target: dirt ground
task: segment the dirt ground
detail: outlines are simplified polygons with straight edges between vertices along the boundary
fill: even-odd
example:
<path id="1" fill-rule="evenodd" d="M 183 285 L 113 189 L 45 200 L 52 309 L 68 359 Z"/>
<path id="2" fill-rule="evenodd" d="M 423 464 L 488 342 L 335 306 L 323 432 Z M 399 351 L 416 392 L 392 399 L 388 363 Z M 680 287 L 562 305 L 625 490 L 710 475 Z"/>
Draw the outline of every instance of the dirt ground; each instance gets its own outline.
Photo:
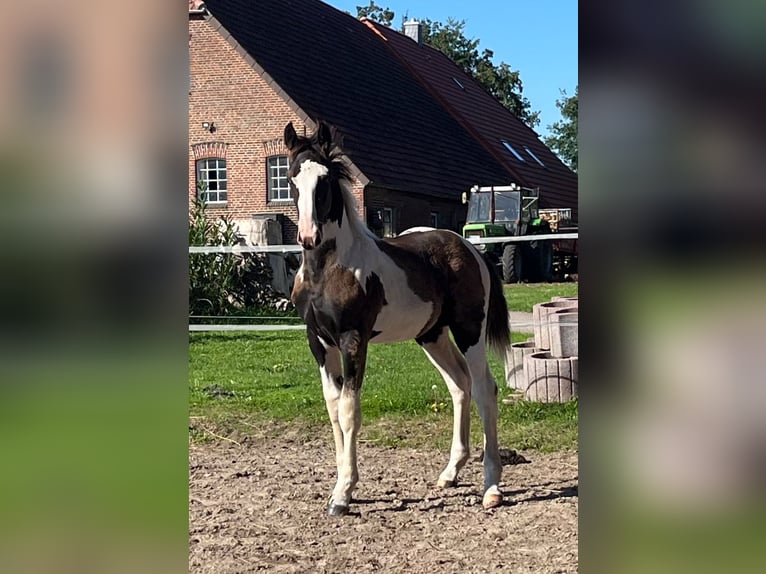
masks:
<path id="1" fill-rule="evenodd" d="M 541 454 L 522 453 L 531 463 L 504 465 L 502 487 L 506 497 L 504 506 L 485 512 L 481 505 L 482 464 L 474 456 L 461 473 L 459 487 L 442 491 L 433 486 L 449 455 L 443 452 L 374 446 L 361 443 L 359 449 L 360 481 L 355 492 L 350 515 L 339 519 L 325 516 L 325 504 L 335 483 L 335 456 L 328 437 L 307 440 L 288 432 L 277 437 L 256 432 L 235 444 L 224 440 L 190 446 L 190 572 L 225 574 L 263 571 L 307 573 L 369 572 L 446 573 L 453 572 L 562 573 L 577 572 L 578 467 L 576 453 Z"/>

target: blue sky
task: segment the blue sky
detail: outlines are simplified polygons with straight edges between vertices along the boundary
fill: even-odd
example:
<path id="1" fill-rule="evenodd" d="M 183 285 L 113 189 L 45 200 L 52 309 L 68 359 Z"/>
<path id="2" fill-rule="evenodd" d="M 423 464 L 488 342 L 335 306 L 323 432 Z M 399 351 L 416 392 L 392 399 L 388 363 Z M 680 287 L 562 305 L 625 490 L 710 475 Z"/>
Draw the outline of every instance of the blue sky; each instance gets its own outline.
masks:
<path id="1" fill-rule="evenodd" d="M 465 33 L 469 38 L 480 38 L 479 48 L 492 49 L 496 65 L 503 61 L 520 72 L 524 93 L 531 103 L 533 110 L 539 110 L 541 120 L 535 131 L 544 136 L 548 133 L 547 126 L 562 118 L 554 103 L 560 96 L 560 89 L 565 89 L 568 95 L 572 95 L 578 82 L 578 65 L 577 2 L 573 0 L 474 0 L 469 2 L 454 0 L 375 0 L 377 5 L 390 9 L 396 13 L 393 27 L 399 30 L 402 15 L 407 14 L 411 17 L 446 22 L 448 17 L 466 21 Z M 357 5 L 367 5 L 370 0 L 323 0 L 328 4 L 355 15 Z"/>

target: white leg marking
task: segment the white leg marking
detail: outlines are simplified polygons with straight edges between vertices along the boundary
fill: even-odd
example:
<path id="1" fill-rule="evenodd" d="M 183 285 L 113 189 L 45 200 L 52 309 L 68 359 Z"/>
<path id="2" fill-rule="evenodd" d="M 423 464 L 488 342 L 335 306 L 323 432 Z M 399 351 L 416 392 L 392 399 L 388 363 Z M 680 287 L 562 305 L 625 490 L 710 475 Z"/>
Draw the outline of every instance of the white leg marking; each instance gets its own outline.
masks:
<path id="1" fill-rule="evenodd" d="M 486 509 L 496 506 L 502 503 L 502 496 L 499 487 L 502 471 L 498 448 L 497 429 L 498 407 L 497 402 L 496 385 L 487 363 L 485 342 L 483 340 L 467 350 L 466 356 L 473 380 L 473 397 L 483 424 L 484 436 L 484 496 L 483 503 Z"/>
<path id="2" fill-rule="evenodd" d="M 423 349 L 431 362 L 435 366 L 442 376 L 452 397 L 453 405 L 453 435 L 449 462 L 438 478 L 438 487 L 456 486 L 458 474 L 468 459 L 469 455 L 470 412 L 471 388 L 471 376 L 465 359 L 451 340 L 445 327 L 436 342 L 423 345 Z"/>
<path id="3" fill-rule="evenodd" d="M 343 436 L 339 421 L 338 405 L 341 393 L 340 388 L 336 383 L 342 376 L 340 353 L 338 347 L 330 347 L 321 342 L 326 351 L 325 365 L 320 370 L 322 380 L 324 396 L 328 413 L 332 426 L 336 452 L 336 467 L 339 474 L 342 464 L 344 447 Z"/>
<path id="4" fill-rule="evenodd" d="M 340 395 L 338 406 L 339 423 L 343 434 L 343 455 L 339 470 L 337 483 L 333 493 L 333 503 L 337 506 L 349 506 L 352 492 L 358 481 L 357 452 L 357 439 L 361 425 L 360 390 L 353 390 L 344 385 Z"/>

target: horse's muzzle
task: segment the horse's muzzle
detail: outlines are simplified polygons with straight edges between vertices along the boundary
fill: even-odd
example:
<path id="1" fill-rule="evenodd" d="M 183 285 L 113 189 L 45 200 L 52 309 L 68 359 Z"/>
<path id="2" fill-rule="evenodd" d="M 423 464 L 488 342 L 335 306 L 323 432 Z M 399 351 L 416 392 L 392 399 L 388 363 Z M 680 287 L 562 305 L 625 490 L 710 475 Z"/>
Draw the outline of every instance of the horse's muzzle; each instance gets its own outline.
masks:
<path id="1" fill-rule="evenodd" d="M 321 233 L 317 232 L 315 235 L 303 237 L 299 232 L 297 240 L 298 244 L 302 246 L 306 250 L 310 250 L 318 246 L 321 242 Z"/>

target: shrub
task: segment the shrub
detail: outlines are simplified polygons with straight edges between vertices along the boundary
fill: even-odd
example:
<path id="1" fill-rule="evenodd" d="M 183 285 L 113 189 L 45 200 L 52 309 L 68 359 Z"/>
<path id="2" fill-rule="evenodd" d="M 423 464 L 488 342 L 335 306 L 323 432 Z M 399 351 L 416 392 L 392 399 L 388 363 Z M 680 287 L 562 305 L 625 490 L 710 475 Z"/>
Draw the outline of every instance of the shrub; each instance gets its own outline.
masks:
<path id="1" fill-rule="evenodd" d="M 271 288 L 273 273 L 266 254 L 248 254 L 210 253 L 212 254 L 189 254 L 189 314 L 221 316 L 244 314 L 261 314 L 265 311 L 288 310 L 293 306 Z M 228 216 L 222 216 L 219 221 L 212 221 L 206 212 L 206 204 L 198 196 L 192 207 L 189 220 L 189 245 L 202 246 L 233 246 L 241 244 L 236 225 Z"/>

